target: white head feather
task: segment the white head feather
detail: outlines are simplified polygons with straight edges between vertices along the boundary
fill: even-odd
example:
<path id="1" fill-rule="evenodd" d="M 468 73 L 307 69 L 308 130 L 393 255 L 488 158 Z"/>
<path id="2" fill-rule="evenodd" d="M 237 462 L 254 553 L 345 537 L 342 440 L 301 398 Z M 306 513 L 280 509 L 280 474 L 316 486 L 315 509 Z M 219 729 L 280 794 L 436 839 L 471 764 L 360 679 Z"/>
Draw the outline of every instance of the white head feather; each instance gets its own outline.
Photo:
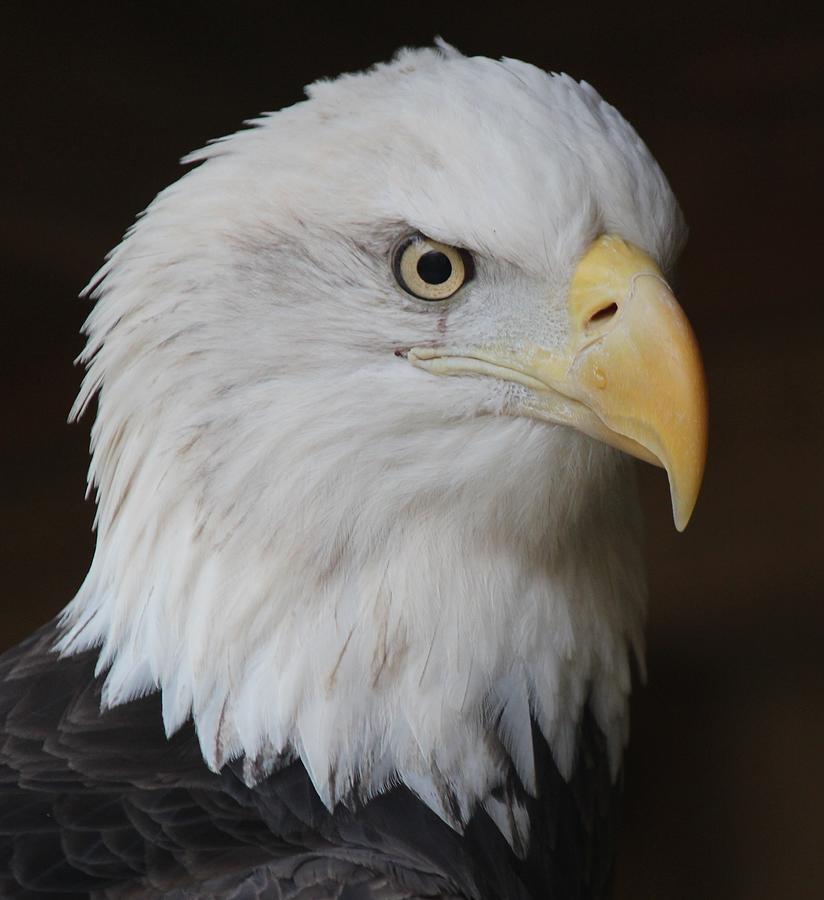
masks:
<path id="1" fill-rule="evenodd" d="M 300 757 L 326 804 L 379 792 L 401 780 L 457 828 L 505 777 L 510 756 L 527 790 L 533 786 L 530 714 L 535 717 L 564 773 L 571 765 L 576 724 L 588 695 L 617 765 L 625 738 L 631 650 L 640 655 L 645 588 L 632 471 L 622 454 L 566 428 L 502 414 L 515 386 L 479 377 L 441 378 L 416 369 L 393 351 L 450 335 L 465 340 L 532 334 L 551 347 L 564 340 L 563 298 L 575 262 L 598 233 L 619 233 L 667 266 L 681 242 L 680 215 L 664 176 L 632 128 L 588 86 L 516 61 L 466 57 L 443 48 L 401 52 L 390 64 L 309 87 L 307 100 L 186 158 L 202 164 L 159 195 L 92 282 L 97 303 L 86 325 L 88 371 L 75 413 L 98 396 L 90 480 L 97 487 L 97 549 L 89 575 L 64 614 L 64 654 L 99 645 L 108 707 L 160 688 L 168 733 L 193 715 L 206 762 L 215 769 L 243 754 L 251 781 L 285 759 Z M 388 254 L 399 236 L 414 229 L 474 253 L 478 275 L 443 314 L 405 294 L 393 280 Z"/>

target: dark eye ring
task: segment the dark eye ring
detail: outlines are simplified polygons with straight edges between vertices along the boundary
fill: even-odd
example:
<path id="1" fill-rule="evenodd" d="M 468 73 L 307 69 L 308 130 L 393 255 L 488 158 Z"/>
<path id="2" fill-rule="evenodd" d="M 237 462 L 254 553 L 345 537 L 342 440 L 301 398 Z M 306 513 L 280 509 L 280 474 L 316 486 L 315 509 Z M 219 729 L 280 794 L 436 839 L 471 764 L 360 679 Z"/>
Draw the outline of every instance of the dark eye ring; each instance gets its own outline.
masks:
<path id="1" fill-rule="evenodd" d="M 394 248 L 392 259 L 392 267 L 396 280 L 403 289 L 417 298 L 428 301 L 444 300 L 455 294 L 474 274 L 474 264 L 471 256 L 466 250 L 439 242 L 417 233 L 405 238 Z"/>

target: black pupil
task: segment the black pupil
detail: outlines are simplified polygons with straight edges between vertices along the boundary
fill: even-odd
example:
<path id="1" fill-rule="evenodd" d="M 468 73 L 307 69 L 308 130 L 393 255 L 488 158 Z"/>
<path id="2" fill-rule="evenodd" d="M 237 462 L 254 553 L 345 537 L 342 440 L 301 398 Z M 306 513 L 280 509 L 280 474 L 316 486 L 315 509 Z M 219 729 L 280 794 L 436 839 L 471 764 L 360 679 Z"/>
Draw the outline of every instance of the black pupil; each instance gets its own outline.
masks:
<path id="1" fill-rule="evenodd" d="M 439 251 L 433 250 L 425 253 L 419 258 L 416 268 L 418 274 L 424 282 L 435 285 L 444 283 L 449 279 L 452 273 L 452 265 L 447 255 Z"/>

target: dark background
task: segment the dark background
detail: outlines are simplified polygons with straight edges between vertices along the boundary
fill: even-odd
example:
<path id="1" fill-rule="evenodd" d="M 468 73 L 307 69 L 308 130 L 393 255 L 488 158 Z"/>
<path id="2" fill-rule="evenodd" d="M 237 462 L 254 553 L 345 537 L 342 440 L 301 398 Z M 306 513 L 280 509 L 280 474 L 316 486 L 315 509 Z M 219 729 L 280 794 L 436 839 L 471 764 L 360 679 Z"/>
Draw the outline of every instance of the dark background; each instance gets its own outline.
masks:
<path id="1" fill-rule="evenodd" d="M 819 21 L 788 4 L 669 5 L 638 0 L 577 9 L 567 2 L 481 7 L 389 3 L 372 12 L 338 3 L 333 12 L 311 3 L 288 11 L 279 4 L 161 4 L 144 3 L 5 5 L 0 20 L 3 109 L 0 146 L 0 284 L 3 290 L 0 565 L 6 592 L 0 609 L 0 648 L 12 644 L 60 609 L 76 590 L 91 558 L 93 505 L 83 500 L 89 421 L 69 427 L 64 423 L 82 373 L 71 365 L 82 344 L 78 331 L 90 304 L 74 299 L 138 211 L 180 173 L 177 158 L 259 112 L 298 101 L 304 83 L 385 59 L 401 44 L 426 44 L 438 32 L 467 53 L 516 57 L 590 81 L 635 124 L 668 174 L 692 228 L 677 287 L 704 350 L 711 395 L 711 447 L 704 489 L 688 532 L 679 536 L 672 527 L 664 475 L 645 466 L 641 476 L 648 521 L 652 599 L 649 628 L 649 686 L 636 691 L 619 880 L 619 898 L 759 900 L 824 897 L 824 641 L 822 512 L 824 444 L 824 368 L 821 197 L 824 34 Z"/>

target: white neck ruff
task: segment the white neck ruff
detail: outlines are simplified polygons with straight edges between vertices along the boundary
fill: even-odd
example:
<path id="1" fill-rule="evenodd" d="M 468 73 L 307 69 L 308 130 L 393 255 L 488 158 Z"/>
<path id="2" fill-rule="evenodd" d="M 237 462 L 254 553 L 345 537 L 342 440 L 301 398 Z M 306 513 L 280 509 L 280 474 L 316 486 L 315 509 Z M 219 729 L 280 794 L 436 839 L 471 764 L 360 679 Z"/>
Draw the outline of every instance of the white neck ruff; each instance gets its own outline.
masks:
<path id="1" fill-rule="evenodd" d="M 369 427 L 337 433 L 335 441 L 299 422 L 256 435 L 280 472 L 301 474 L 270 483 L 261 471 L 234 473 L 227 461 L 241 451 L 242 437 L 215 444 L 207 427 L 173 455 L 160 441 L 140 441 L 141 433 L 153 433 L 159 410 L 134 410 L 126 421 L 108 421 L 105 391 L 95 436 L 95 477 L 100 481 L 99 546 L 86 581 L 64 614 L 63 654 L 101 645 L 99 671 L 108 671 L 102 698 L 107 708 L 160 688 L 167 733 L 193 716 L 206 764 L 216 771 L 229 759 L 244 755 L 250 783 L 285 761 L 300 757 L 326 806 L 369 797 L 402 781 L 452 826 L 460 830 L 483 801 L 511 843 L 529 833 L 521 811 L 499 815 L 489 793 L 505 781 L 511 760 L 526 790 L 535 790 L 530 718 L 535 718 L 563 774 L 571 773 L 577 724 L 587 699 L 607 739 L 614 771 L 626 740 L 631 648 L 640 656 L 645 592 L 633 479 L 621 455 L 565 429 L 493 414 L 460 420 L 420 437 L 416 451 L 405 442 L 416 425 L 398 415 L 398 451 L 392 466 L 374 458 Z M 547 477 L 547 467 L 560 457 L 575 461 L 574 477 Z M 420 374 L 406 366 L 397 377 L 419 381 Z"/>

